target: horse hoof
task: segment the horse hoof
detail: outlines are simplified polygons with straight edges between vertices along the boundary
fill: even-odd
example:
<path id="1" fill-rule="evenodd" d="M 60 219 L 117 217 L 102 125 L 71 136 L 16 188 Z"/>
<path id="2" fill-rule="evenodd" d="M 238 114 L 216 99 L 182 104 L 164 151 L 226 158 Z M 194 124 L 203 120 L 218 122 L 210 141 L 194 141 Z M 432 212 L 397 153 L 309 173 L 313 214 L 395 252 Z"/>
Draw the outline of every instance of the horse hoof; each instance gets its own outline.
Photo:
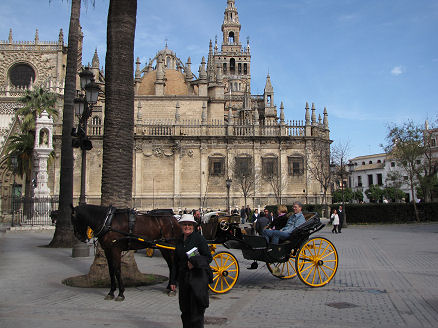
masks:
<path id="1" fill-rule="evenodd" d="M 125 297 L 123 296 L 117 296 L 115 300 L 116 301 L 120 302 L 123 301 L 124 301 Z"/>
<path id="2" fill-rule="evenodd" d="M 114 295 L 105 295 L 107 296 L 103 299 L 106 300 L 113 300 L 114 299 Z"/>

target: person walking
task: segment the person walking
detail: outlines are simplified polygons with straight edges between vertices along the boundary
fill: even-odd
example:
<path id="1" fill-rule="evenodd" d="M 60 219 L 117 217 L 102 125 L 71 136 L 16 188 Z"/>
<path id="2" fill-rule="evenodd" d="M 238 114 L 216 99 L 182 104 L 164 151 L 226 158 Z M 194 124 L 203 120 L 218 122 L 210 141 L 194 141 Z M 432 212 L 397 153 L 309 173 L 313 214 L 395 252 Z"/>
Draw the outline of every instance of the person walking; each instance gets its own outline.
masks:
<path id="1" fill-rule="evenodd" d="M 253 216 L 251 215 L 252 213 L 251 209 L 248 204 L 245 210 L 246 214 L 246 219 L 249 223 L 251 217 Z"/>
<path id="2" fill-rule="evenodd" d="M 242 204 L 242 207 L 240 211 L 241 221 L 242 224 L 244 224 L 246 219 L 246 211 L 244 206 Z"/>
<path id="3" fill-rule="evenodd" d="M 207 243 L 203 236 L 198 233 L 195 228 L 196 222 L 192 214 L 183 214 L 179 222 L 183 233 L 176 243 L 173 266 L 171 271 L 170 284 L 171 291 L 175 293 L 177 284 L 179 288 L 179 304 L 183 328 L 200 328 L 204 327 L 204 316 L 205 310 L 209 305 L 209 289 L 208 284 L 213 281 L 213 275 L 209 263 L 213 260 Z"/>
<path id="4" fill-rule="evenodd" d="M 340 234 L 343 226 L 344 220 L 344 213 L 342 205 L 340 205 L 338 210 L 339 222 L 338 231 Z"/>
<path id="5" fill-rule="evenodd" d="M 332 233 L 338 233 L 337 229 L 339 225 L 339 217 L 335 208 L 333 211 L 333 214 L 331 216 L 333 226 Z"/>
<path id="6" fill-rule="evenodd" d="M 255 223 L 259 217 L 258 209 L 255 209 L 253 214 L 252 217 L 252 223 Z"/>

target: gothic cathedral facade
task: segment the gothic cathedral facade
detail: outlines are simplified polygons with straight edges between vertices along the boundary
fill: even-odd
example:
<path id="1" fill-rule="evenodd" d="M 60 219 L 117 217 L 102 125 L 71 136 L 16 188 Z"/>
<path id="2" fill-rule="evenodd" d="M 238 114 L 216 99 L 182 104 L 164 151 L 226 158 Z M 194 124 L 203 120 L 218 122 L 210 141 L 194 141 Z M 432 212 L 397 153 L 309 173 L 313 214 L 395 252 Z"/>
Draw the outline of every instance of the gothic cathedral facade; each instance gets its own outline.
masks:
<path id="1" fill-rule="evenodd" d="M 235 0 L 227 0 L 222 27 L 222 41 L 219 48 L 218 40 L 210 41 L 207 58 L 203 58 L 195 75 L 190 56 L 185 63 L 166 46 L 144 65 L 137 58 L 135 73 L 135 106 L 135 131 L 133 193 L 133 207 L 143 210 L 155 208 L 172 208 L 176 211 L 185 208 L 221 209 L 241 207 L 245 203 L 253 207 L 257 207 L 280 202 L 287 203 L 297 200 L 307 203 L 320 203 L 322 195 L 321 185 L 308 169 L 314 155 L 321 147 L 329 150 L 330 144 L 327 111 L 320 112 L 318 120 L 314 104 L 311 108 L 306 104 L 302 117 L 289 121 L 285 119 L 283 102 L 278 109 L 274 100 L 274 89 L 268 74 L 263 95 L 251 93 L 251 52 L 249 40 L 241 44 L 241 26 Z M 37 34 L 33 42 L 13 42 L 11 31 L 8 41 L 0 41 L 0 108 L 2 149 L 8 134 L 12 131 L 14 110 L 17 106 L 17 97 L 31 84 L 46 85 L 61 96 L 59 108 L 62 113 L 62 97 L 66 58 L 66 48 L 61 31 L 58 42 L 39 42 Z M 100 197 L 104 104 L 102 100 L 94 108 L 88 127 L 93 145 L 87 156 L 86 189 L 87 202 L 100 204 Z M 59 194 L 59 175 L 62 114 L 55 123 L 53 145 L 56 157 L 49 166 L 49 187 L 53 195 Z M 80 182 L 80 153 L 75 151 L 74 195 L 79 198 Z M 95 52 L 91 69 L 104 90 L 104 76 Z M 3 168 L 2 195 L 10 192 L 10 177 Z M 330 169 L 328 160 L 323 169 Z"/>

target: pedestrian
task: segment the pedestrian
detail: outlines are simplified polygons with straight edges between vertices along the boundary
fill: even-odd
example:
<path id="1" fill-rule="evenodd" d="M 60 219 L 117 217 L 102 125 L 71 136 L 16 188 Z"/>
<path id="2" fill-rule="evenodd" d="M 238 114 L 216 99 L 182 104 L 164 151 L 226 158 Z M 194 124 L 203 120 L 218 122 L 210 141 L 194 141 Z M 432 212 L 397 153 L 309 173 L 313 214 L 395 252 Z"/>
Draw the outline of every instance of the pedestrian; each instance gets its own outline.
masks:
<path id="1" fill-rule="evenodd" d="M 258 209 L 255 209 L 253 214 L 252 217 L 252 222 L 255 223 L 259 217 Z"/>
<path id="2" fill-rule="evenodd" d="M 240 211 L 241 221 L 242 224 L 244 224 L 246 219 L 246 211 L 244 206 L 242 204 L 242 207 Z"/>
<path id="3" fill-rule="evenodd" d="M 201 219 L 201 215 L 199 210 L 193 210 L 193 215 L 195 220 L 197 224 L 197 231 L 201 233 L 202 235 L 202 230 L 201 225 L 202 221 Z"/>
<path id="4" fill-rule="evenodd" d="M 338 233 L 337 229 L 339 225 L 339 216 L 336 209 L 334 209 L 332 214 L 331 217 L 333 226 L 332 233 Z"/>
<path id="5" fill-rule="evenodd" d="M 251 217 L 252 212 L 248 204 L 245 210 L 246 214 L 246 220 L 249 221 Z"/>
<path id="6" fill-rule="evenodd" d="M 285 226 L 279 230 L 269 229 L 263 229 L 263 234 L 269 244 L 271 238 L 271 244 L 278 244 L 280 240 L 288 239 L 293 231 L 302 224 L 306 222 L 306 221 L 302 212 L 302 205 L 300 202 L 294 202 L 293 207 L 294 214 L 290 218 L 289 217 Z M 287 207 L 284 205 L 280 205 L 278 208 L 279 217 L 287 217 Z"/>
<path id="7" fill-rule="evenodd" d="M 177 241 L 174 256 L 174 260 L 171 272 L 170 287 L 172 292 L 176 292 L 176 287 L 178 284 L 179 292 L 179 304 L 183 328 L 197 328 L 204 327 L 204 316 L 205 310 L 209 305 L 209 289 L 208 284 L 212 282 L 213 276 L 209 264 L 213 260 L 207 243 L 203 236 L 198 233 L 195 228 L 196 222 L 192 214 L 184 214 L 179 222 L 181 226 L 183 233 Z"/>
<path id="8" fill-rule="evenodd" d="M 263 212 L 265 217 L 267 217 L 269 221 L 269 223 L 267 224 L 271 224 L 273 219 L 272 215 L 271 214 L 267 208 L 265 208 Z"/>
<path id="9" fill-rule="evenodd" d="M 342 205 L 340 205 L 338 210 L 339 222 L 338 231 L 340 234 L 343 227 L 344 219 L 344 213 Z"/>

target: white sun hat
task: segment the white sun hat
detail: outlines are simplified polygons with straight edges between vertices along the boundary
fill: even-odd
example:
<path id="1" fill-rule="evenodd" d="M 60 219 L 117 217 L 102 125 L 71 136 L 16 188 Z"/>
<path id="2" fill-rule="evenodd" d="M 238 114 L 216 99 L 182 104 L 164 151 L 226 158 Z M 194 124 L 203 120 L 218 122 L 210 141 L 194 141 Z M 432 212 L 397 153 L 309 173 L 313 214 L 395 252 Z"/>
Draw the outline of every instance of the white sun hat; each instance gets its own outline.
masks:
<path id="1" fill-rule="evenodd" d="M 183 214 L 180 220 L 179 219 L 179 223 L 186 222 L 190 222 L 194 224 L 195 225 L 198 223 L 195 220 L 193 215 L 191 214 Z"/>

